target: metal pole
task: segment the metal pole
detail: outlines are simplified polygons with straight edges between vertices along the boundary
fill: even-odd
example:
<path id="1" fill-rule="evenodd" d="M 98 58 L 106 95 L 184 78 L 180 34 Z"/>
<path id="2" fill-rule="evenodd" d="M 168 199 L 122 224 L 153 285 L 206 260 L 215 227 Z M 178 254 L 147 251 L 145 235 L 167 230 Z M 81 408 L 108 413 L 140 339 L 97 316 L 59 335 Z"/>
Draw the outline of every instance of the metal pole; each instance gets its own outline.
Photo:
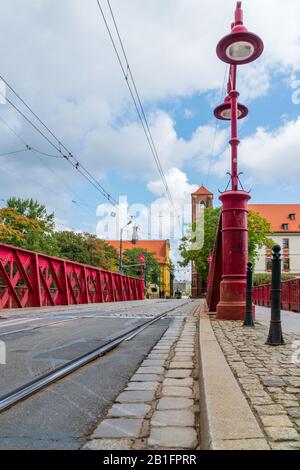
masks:
<path id="1" fill-rule="evenodd" d="M 230 142 L 231 148 L 231 165 L 232 187 L 233 192 L 238 190 L 238 147 L 240 142 L 238 138 L 238 100 L 239 94 L 236 90 L 236 73 L 237 69 L 235 65 L 230 66 L 230 77 L 229 81 L 230 85 L 230 90 L 229 95 L 231 99 L 231 108 L 232 112 L 231 119 L 231 138 Z"/>
<path id="2" fill-rule="evenodd" d="M 273 247 L 272 272 L 272 279 L 271 302 L 271 318 L 269 334 L 266 344 L 274 346 L 277 346 L 285 344 L 285 342 L 283 338 L 281 322 L 281 252 L 280 254 L 281 248 L 278 244 Z"/>
<path id="3" fill-rule="evenodd" d="M 121 229 L 120 232 L 120 273 L 123 274 L 123 256 L 122 251 L 123 247 L 122 240 L 123 233 L 123 229 Z"/>
<path id="4" fill-rule="evenodd" d="M 246 297 L 246 314 L 244 324 L 245 327 L 254 327 L 253 314 L 253 301 L 252 297 L 253 291 L 253 264 L 250 262 L 248 262 L 247 267 L 247 276 Z"/>

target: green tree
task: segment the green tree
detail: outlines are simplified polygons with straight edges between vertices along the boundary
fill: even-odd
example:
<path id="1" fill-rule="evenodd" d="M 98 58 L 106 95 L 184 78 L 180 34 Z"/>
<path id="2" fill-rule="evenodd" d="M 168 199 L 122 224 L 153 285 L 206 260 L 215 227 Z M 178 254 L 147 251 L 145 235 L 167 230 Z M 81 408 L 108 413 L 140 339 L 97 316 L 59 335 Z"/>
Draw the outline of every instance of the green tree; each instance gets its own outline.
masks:
<path id="1" fill-rule="evenodd" d="M 119 257 L 116 249 L 111 246 L 105 241 L 99 238 L 95 235 L 89 234 L 87 233 L 83 235 L 86 242 L 91 259 L 91 264 L 94 266 L 98 266 L 104 269 L 115 271 L 119 270 Z"/>
<path id="2" fill-rule="evenodd" d="M 54 231 L 55 226 L 54 217 L 54 213 L 48 214 L 46 207 L 35 200 L 31 199 L 24 199 L 13 197 L 7 200 L 7 207 L 11 209 L 15 210 L 15 212 L 25 217 L 36 220 L 45 231 L 50 233 Z"/>
<path id="3" fill-rule="evenodd" d="M 34 231 L 39 230 L 39 224 L 34 220 L 24 216 L 20 215 L 13 209 L 5 208 L 0 209 L 0 242 L 3 243 L 21 247 L 26 247 L 27 242 L 26 239 L 28 235 Z"/>
<path id="4" fill-rule="evenodd" d="M 271 248 L 274 244 L 273 240 L 269 238 L 271 231 L 270 223 L 256 212 L 250 210 L 248 218 L 249 242 L 249 260 L 255 264 L 259 253 L 260 249 L 265 246 Z"/>
<path id="5" fill-rule="evenodd" d="M 143 268 L 143 274 L 146 275 L 146 286 L 150 283 L 159 284 L 160 278 L 160 267 L 159 263 L 155 260 L 155 254 L 144 249 L 138 248 L 133 248 L 125 251 L 123 255 L 124 273 L 127 275 L 136 277 L 137 276 L 141 276 L 140 259 L 140 255 L 143 254 L 145 259 L 146 267 Z M 129 266 L 131 265 L 137 265 L 135 266 Z"/>
<path id="6" fill-rule="evenodd" d="M 68 260 L 86 264 L 92 265 L 93 260 L 93 256 L 90 251 L 84 235 L 80 233 L 76 233 L 71 231 L 64 231 L 60 232 L 56 232 L 54 236 L 58 245 L 59 249 L 59 256 Z"/>
<path id="7" fill-rule="evenodd" d="M 71 231 L 65 231 L 61 232 L 57 232 L 54 234 L 59 250 L 59 256 L 68 260 L 77 262 L 114 271 L 118 269 L 118 255 L 115 249 L 109 245 L 103 240 L 99 239 L 94 235 L 87 233 L 82 234 L 80 233 L 75 233 Z"/>
<path id="8" fill-rule="evenodd" d="M 14 208 L 5 208 L 0 210 L 0 242 L 20 247 L 26 249 L 47 254 L 54 256 L 58 254 L 58 248 L 53 237 L 52 232 L 46 231 L 44 223 L 37 220 L 18 213 Z"/>
<path id="9" fill-rule="evenodd" d="M 202 249 L 198 250 L 191 250 L 190 247 L 191 242 L 195 242 L 195 234 L 196 224 L 193 224 L 187 236 L 182 239 L 182 242 L 179 248 L 183 259 L 180 265 L 184 267 L 186 266 L 192 261 L 194 262 L 197 270 L 205 279 L 208 274 L 208 256 L 213 253 L 214 246 L 216 237 L 218 224 L 221 212 L 221 208 L 206 208 L 204 212 L 204 243 Z M 259 249 L 265 246 L 270 247 L 274 243 L 269 238 L 271 230 L 269 222 L 254 211 L 249 211 L 248 227 L 249 231 L 249 258 L 254 264 L 257 258 Z"/>

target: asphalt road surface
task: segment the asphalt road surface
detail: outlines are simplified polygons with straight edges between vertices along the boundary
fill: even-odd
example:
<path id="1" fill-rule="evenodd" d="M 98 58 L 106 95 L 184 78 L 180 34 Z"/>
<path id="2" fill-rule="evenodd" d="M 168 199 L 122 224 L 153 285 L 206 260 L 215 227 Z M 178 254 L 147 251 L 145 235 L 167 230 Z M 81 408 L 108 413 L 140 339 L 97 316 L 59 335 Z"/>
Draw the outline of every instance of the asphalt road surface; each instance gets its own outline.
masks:
<path id="1" fill-rule="evenodd" d="M 149 352 L 166 330 L 176 315 L 181 315 L 193 308 L 193 302 L 186 300 L 164 301 L 163 300 L 93 305 L 70 308 L 57 308 L 53 309 L 6 312 L 0 313 L 7 318 L 0 321 L 0 341 L 5 341 L 7 354 L 6 365 L 0 365 L 0 396 L 10 392 L 49 371 L 101 345 L 117 334 L 128 330 L 159 314 L 175 308 L 168 316 L 146 329 L 132 340 L 124 343 L 109 353 L 13 407 L 0 413 L 0 449 L 80 449 L 99 422 L 100 417 L 124 388 L 129 379 Z"/>

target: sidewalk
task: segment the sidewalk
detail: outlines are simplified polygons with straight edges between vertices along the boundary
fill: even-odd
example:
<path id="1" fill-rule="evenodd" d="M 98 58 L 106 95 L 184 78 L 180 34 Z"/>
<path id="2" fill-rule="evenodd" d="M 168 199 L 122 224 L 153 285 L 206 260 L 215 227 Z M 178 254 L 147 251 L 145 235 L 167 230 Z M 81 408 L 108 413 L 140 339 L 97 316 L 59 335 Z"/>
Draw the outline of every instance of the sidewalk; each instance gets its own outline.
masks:
<path id="1" fill-rule="evenodd" d="M 196 353 L 197 314 L 194 306 L 187 312 L 183 311 L 182 317 L 176 317 L 171 323 L 169 328 L 144 361 L 128 383 L 126 388 L 117 398 L 100 422 L 83 449 L 88 450 L 171 449 L 197 449 L 199 445 L 199 408 L 198 375 Z"/>
<path id="2" fill-rule="evenodd" d="M 244 328 L 241 322 L 217 321 L 212 317 L 211 323 L 216 336 L 228 363 L 232 370 L 266 438 L 271 449 L 286 450 L 300 450 L 300 336 L 292 333 L 284 334 L 286 346 L 274 347 L 265 345 L 268 334 L 267 320 L 263 320 L 265 324 L 257 323 L 255 329 Z"/>

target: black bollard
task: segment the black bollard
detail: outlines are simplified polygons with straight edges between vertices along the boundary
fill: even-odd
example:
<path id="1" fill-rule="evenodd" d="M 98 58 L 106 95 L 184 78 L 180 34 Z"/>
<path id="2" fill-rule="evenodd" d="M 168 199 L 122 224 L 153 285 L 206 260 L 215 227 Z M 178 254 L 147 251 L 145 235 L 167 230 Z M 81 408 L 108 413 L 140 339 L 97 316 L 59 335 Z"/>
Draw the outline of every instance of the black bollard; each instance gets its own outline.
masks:
<path id="1" fill-rule="evenodd" d="M 273 247 L 272 272 L 272 279 L 271 302 L 271 318 L 269 334 L 266 344 L 274 346 L 284 345 L 285 343 L 283 338 L 281 322 L 281 252 L 280 254 L 281 248 L 278 244 Z"/>
<path id="2" fill-rule="evenodd" d="M 253 314 L 253 302 L 252 298 L 253 288 L 253 265 L 250 261 L 247 264 L 247 276 L 246 297 L 246 312 L 244 324 L 245 327 L 254 327 Z"/>

